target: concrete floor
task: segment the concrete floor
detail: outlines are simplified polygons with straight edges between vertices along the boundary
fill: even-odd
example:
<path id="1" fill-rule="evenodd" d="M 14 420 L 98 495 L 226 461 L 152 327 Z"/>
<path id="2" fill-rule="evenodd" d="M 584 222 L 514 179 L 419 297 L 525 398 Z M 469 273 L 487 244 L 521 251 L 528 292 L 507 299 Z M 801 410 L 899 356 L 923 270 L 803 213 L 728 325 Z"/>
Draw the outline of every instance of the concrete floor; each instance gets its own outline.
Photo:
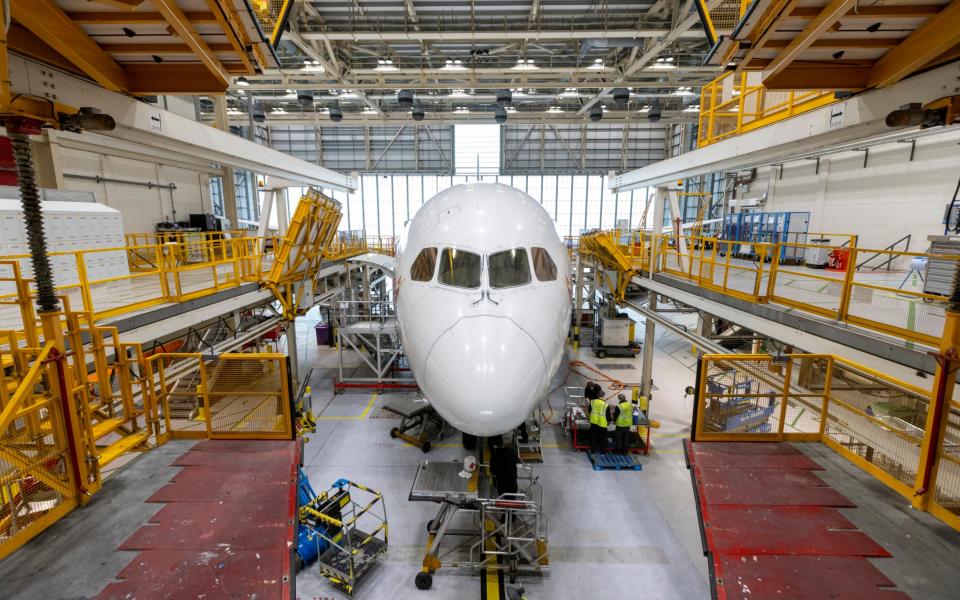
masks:
<path id="1" fill-rule="evenodd" d="M 693 383 L 695 359 L 688 344 L 661 330 L 657 338 L 652 416 L 663 424 L 653 437 L 654 453 L 644 458 L 642 472 L 593 471 L 584 455 L 570 450 L 558 425 L 548 425 L 544 432 L 544 464 L 535 468 L 544 492 L 545 513 L 550 524 L 551 573 L 520 578 L 530 600 L 609 597 L 694 600 L 709 598 L 706 561 L 702 551 L 689 474 L 684 464 L 680 441 L 688 432 L 693 399 L 683 397 L 683 388 Z M 449 461 L 463 456 L 458 434 L 444 440 L 429 454 L 390 438 L 387 432 L 398 422 L 381 408 L 389 396 L 357 393 L 332 395 L 332 384 L 337 364 L 337 352 L 315 346 L 312 329 L 316 315 L 298 321 L 300 369 L 312 368 L 313 409 L 319 415 L 317 433 L 309 435 L 304 458 L 306 471 L 318 491 L 343 476 L 384 492 L 390 525 L 390 548 L 386 557 L 359 586 L 354 597 L 403 599 L 436 598 L 475 598 L 481 594 L 478 574 L 455 570 L 438 571 L 430 591 L 416 590 L 414 583 L 426 541 L 425 523 L 435 514 L 436 505 L 409 502 L 407 498 L 417 464 L 425 458 Z M 169 466 L 191 443 L 172 442 L 135 459 L 108 479 L 104 488 L 85 509 L 76 510 L 0 564 L 0 597 L 15 599 L 87 598 L 99 592 L 134 555 L 114 550 L 160 507 L 142 503 L 177 471 Z M 803 448 L 828 469 L 821 476 L 860 506 L 843 513 L 895 556 L 874 562 L 904 591 L 918 599 L 955 598 L 960 582 L 956 556 L 960 556 L 960 535 L 928 515 L 911 510 L 905 500 L 818 443 Z M 346 599 L 346 594 L 323 579 L 313 564 L 297 575 L 297 597 Z M 593 364 L 634 363 L 635 369 L 603 371 L 630 384 L 640 380 L 640 359 L 611 358 L 599 362 L 585 351 L 579 357 Z M 562 392 L 556 391 L 549 400 L 558 409 L 563 405 Z M 582 384 L 582 379 L 572 374 L 565 382 L 570 385 Z M 560 386 L 567 374 L 564 370 L 553 383 Z"/>

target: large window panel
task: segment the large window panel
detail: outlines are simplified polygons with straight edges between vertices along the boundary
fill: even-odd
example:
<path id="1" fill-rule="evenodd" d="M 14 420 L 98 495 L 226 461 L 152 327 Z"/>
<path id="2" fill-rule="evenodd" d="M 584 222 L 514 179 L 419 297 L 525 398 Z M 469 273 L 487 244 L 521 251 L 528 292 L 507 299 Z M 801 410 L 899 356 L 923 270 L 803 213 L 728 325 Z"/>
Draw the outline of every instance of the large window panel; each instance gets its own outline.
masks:
<path id="1" fill-rule="evenodd" d="M 571 213 L 571 235 L 579 235 L 584 230 L 588 200 L 587 177 L 583 176 L 573 176 L 573 187 Z"/>
<path id="2" fill-rule="evenodd" d="M 602 178 L 595 176 L 587 176 L 586 195 L 587 201 L 585 207 L 585 214 L 582 227 L 585 229 L 595 229 L 600 227 L 602 205 L 603 199 L 601 194 Z"/>
<path id="3" fill-rule="evenodd" d="M 557 202 L 556 209 L 557 213 L 556 218 L 557 229 L 561 236 L 568 236 L 573 235 L 571 216 L 571 199 L 573 191 L 573 176 L 558 176 Z"/>

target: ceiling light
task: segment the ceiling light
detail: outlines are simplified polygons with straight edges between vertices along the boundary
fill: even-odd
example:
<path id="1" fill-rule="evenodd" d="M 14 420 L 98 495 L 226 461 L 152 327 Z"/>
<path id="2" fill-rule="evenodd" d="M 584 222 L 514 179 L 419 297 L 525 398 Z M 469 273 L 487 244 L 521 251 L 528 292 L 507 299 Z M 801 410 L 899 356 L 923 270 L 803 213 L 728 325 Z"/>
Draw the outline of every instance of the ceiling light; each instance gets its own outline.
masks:
<path id="1" fill-rule="evenodd" d="M 271 110 L 271 114 L 287 114 L 287 113 L 284 108 L 280 107 L 276 107 Z"/>
<path id="2" fill-rule="evenodd" d="M 465 106 L 459 106 L 455 108 L 454 113 L 457 114 L 465 114 L 470 112 L 469 108 Z"/>
<path id="3" fill-rule="evenodd" d="M 644 105 L 637 111 L 643 113 L 648 112 L 651 108 L 651 106 L 649 105 Z"/>
<path id="4" fill-rule="evenodd" d="M 461 59 L 456 59 L 455 61 L 454 59 L 454 64 L 458 65 L 462 64 L 462 63 Z"/>
<path id="5" fill-rule="evenodd" d="M 517 64 L 511 70 L 534 70 L 538 69 L 534 63 L 533 59 L 526 60 L 520 57 L 517 62 Z"/>
<path id="6" fill-rule="evenodd" d="M 678 68 L 674 65 L 666 62 L 662 62 L 660 58 L 658 61 L 649 67 L 654 70 L 674 70 Z"/>
<path id="7" fill-rule="evenodd" d="M 576 88 L 565 88 L 563 92 L 558 95 L 559 98 L 576 98 L 580 96 Z"/>
<path id="8" fill-rule="evenodd" d="M 553 114 L 562 113 L 565 111 L 559 106 L 552 106 L 545 112 Z"/>
<path id="9" fill-rule="evenodd" d="M 452 61 L 448 58 L 445 62 L 445 66 L 440 70 L 466 70 L 466 68 L 462 65 L 460 60 Z"/>
<path id="10" fill-rule="evenodd" d="M 698 104 L 694 104 L 696 105 L 691 105 L 685 108 L 684 108 L 683 112 L 691 112 L 691 113 L 700 111 L 700 105 Z"/>
<path id="11" fill-rule="evenodd" d="M 675 90 L 674 95 L 683 96 L 691 96 L 695 95 L 691 87 L 679 87 Z"/>
<path id="12" fill-rule="evenodd" d="M 673 62 L 674 60 L 674 59 L 671 55 L 670 57 L 666 57 L 666 62 Z"/>
<path id="13" fill-rule="evenodd" d="M 363 109 L 362 113 L 365 114 L 376 114 L 376 111 L 372 108 L 368 106 Z"/>
<path id="14" fill-rule="evenodd" d="M 250 84 L 246 77 L 241 76 L 236 80 L 236 84 L 239 86 L 249 86 Z"/>
<path id="15" fill-rule="evenodd" d="M 506 106 L 504 107 L 507 113 L 516 113 L 517 111 L 517 109 L 515 107 L 511 106 Z"/>
<path id="16" fill-rule="evenodd" d="M 605 65 L 602 58 L 597 58 L 591 65 L 586 68 L 589 70 L 596 70 L 603 69 Z"/>

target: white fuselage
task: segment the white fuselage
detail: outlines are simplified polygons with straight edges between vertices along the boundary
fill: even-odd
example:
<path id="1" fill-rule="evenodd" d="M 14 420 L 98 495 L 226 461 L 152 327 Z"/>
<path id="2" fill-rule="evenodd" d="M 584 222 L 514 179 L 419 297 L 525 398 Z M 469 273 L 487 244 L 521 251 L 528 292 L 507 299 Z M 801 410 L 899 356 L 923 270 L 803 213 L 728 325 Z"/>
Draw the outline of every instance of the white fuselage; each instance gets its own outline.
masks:
<path id="1" fill-rule="evenodd" d="M 570 320 L 570 267 L 567 251 L 544 207 L 521 191 L 505 185 L 480 183 L 453 186 L 424 203 L 400 239 L 396 256 L 395 301 L 404 350 L 418 384 L 439 414 L 458 430 L 477 436 L 499 435 L 519 426 L 545 396 L 561 361 Z"/>

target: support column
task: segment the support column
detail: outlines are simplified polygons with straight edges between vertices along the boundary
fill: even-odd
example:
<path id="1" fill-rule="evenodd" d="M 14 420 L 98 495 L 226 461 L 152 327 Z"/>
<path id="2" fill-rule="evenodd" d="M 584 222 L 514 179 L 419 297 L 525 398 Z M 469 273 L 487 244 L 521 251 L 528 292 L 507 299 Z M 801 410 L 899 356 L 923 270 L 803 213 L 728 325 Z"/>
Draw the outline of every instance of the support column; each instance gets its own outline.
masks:
<path id="1" fill-rule="evenodd" d="M 712 315 L 702 312 L 698 312 L 697 328 L 697 332 L 699 336 L 705 339 L 711 339 L 714 319 Z M 695 343 L 692 347 L 692 351 L 695 356 L 699 353 Z"/>
<path id="2" fill-rule="evenodd" d="M 576 258 L 576 272 L 574 286 L 574 323 L 572 333 L 572 346 L 575 350 L 579 348 L 580 344 L 580 329 L 582 320 L 583 306 L 584 265 L 582 255 L 580 255 L 578 249 L 578 254 Z"/>
<path id="3" fill-rule="evenodd" d="M 299 390 L 299 370 L 296 329 L 296 325 L 295 321 L 287 321 L 285 333 L 287 340 L 288 352 L 291 377 L 294 383 L 295 389 L 290 392 L 296 394 Z"/>
<path id="4" fill-rule="evenodd" d="M 362 300 L 369 302 L 372 297 L 370 286 L 370 271 L 368 263 L 364 263 L 362 267 L 362 289 L 361 287 Z"/>
<path id="5" fill-rule="evenodd" d="M 645 337 L 643 346 L 642 363 L 641 394 L 651 399 L 652 383 L 652 377 L 653 359 L 655 343 L 655 324 L 653 320 L 646 316 L 645 321 Z M 648 291 L 648 308 L 652 311 L 656 311 L 657 307 L 657 299 L 656 294 L 652 291 Z"/>
<path id="6" fill-rule="evenodd" d="M 225 218 L 229 221 L 229 227 L 232 229 L 240 229 L 239 223 L 236 192 L 236 187 L 233 168 L 224 166 L 221 170 L 221 188 L 223 197 L 224 213 Z"/>
<path id="7" fill-rule="evenodd" d="M 52 189 L 64 189 L 64 182 L 61 162 L 60 145 L 50 140 L 48 135 L 36 136 L 31 139 L 31 143 L 37 187 Z"/>
<path id="8" fill-rule="evenodd" d="M 957 381 L 957 374 L 960 369 L 960 263 L 954 267 L 953 290 L 947 309 L 944 329 L 936 359 L 938 363 L 924 428 L 925 434 L 920 447 L 920 457 L 915 484 L 915 492 L 911 504 L 916 508 L 929 511 L 936 498 L 937 478 L 943 458 L 944 437 L 951 411 L 951 405 Z"/>
<path id="9" fill-rule="evenodd" d="M 218 95 L 212 96 L 214 107 L 214 119 L 213 126 L 218 129 L 225 131 L 229 131 L 229 122 L 227 112 L 227 108 L 226 95 Z"/>
<path id="10" fill-rule="evenodd" d="M 659 235 L 661 235 L 664 215 L 664 203 L 666 198 L 667 192 L 666 188 L 659 187 L 654 191 L 653 206 L 653 221 L 651 229 L 654 233 L 651 248 L 651 267 L 648 273 L 652 280 L 654 272 L 657 270 L 659 259 Z"/>
<path id="11" fill-rule="evenodd" d="M 277 211 L 278 233 L 281 237 L 285 236 L 287 231 L 290 220 L 287 188 L 277 188 L 273 190 L 273 197 L 276 205 Z"/>
<path id="12" fill-rule="evenodd" d="M 264 192 L 263 207 L 258 226 L 257 237 L 263 237 L 266 235 L 269 225 L 269 218 L 273 208 L 274 198 L 274 194 L 273 190 L 267 190 Z"/>

